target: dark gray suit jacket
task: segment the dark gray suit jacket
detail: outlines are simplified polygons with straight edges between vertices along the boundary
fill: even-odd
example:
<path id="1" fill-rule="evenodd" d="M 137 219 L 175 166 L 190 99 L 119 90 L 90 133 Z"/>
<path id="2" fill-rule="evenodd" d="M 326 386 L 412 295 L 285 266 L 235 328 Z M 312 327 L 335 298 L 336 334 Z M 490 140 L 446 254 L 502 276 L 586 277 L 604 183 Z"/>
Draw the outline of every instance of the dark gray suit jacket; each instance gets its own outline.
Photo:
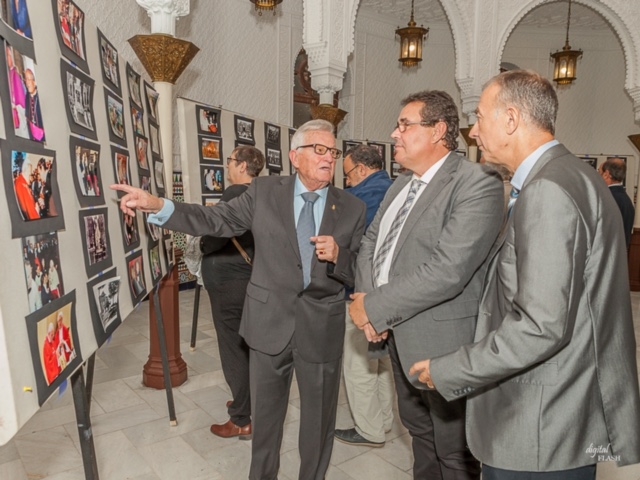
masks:
<path id="1" fill-rule="evenodd" d="M 598 455 L 609 456 L 623 464 L 640 462 L 640 407 L 635 338 L 631 315 L 626 248 L 617 207 L 605 184 L 595 170 L 575 157 L 562 145 L 557 145 L 543 154 L 526 179 L 493 255 L 480 308 L 475 344 L 463 347 L 454 353 L 431 360 L 431 373 L 435 386 L 444 397 L 451 400 L 470 394 L 467 403 L 467 437 L 472 453 L 484 463 L 497 468 L 522 471 L 548 471 L 570 469 L 599 462 Z M 608 450 L 608 454 L 593 453 L 599 447 Z"/>
<path id="2" fill-rule="evenodd" d="M 366 208 L 364 203 L 352 195 L 330 185 L 319 235 L 332 235 L 340 248 L 337 265 L 313 260 L 310 285 L 305 289 L 298 245 L 293 207 L 295 176 L 285 177 L 257 177 L 243 195 L 213 207 L 176 203 L 174 212 L 164 227 L 198 236 L 205 234 L 222 237 L 237 236 L 250 229 L 254 234 L 255 248 L 252 276 L 247 290 L 240 333 L 251 348 L 270 355 L 278 354 L 287 346 L 295 331 L 297 348 L 306 361 L 321 363 L 336 360 L 342 356 L 345 324 L 344 284 L 353 285 L 355 259 L 365 226 Z"/>
<path id="3" fill-rule="evenodd" d="M 427 388 L 414 377 L 409 378 L 408 371 L 415 362 L 454 351 L 460 346 L 473 340 L 486 258 L 498 234 L 504 215 L 504 191 L 502 181 L 485 167 L 470 162 L 452 152 L 417 201 L 404 224 L 393 255 L 388 284 L 374 289 L 372 274 L 373 258 L 381 220 L 391 203 L 413 176 L 400 176 L 390 188 L 363 240 L 357 262 L 356 291 L 366 292 L 365 308 L 370 321 L 378 333 L 392 328 L 404 373 L 415 386 L 422 389 Z"/>

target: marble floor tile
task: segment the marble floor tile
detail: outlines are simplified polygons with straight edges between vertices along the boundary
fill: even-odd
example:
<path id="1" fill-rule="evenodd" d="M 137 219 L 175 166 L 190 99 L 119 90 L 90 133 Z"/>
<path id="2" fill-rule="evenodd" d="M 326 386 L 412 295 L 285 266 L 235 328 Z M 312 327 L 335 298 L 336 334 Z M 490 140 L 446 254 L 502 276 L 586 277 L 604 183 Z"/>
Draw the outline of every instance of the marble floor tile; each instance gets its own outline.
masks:
<path id="1" fill-rule="evenodd" d="M 82 462 L 80 455 L 70 437 L 62 426 L 54 427 L 20 436 L 15 438 L 16 445 L 26 472 L 29 477 L 42 478 L 81 466 Z"/>
<path id="2" fill-rule="evenodd" d="M 210 425 L 207 425 L 203 428 L 197 429 L 182 435 L 183 440 L 189 444 L 199 455 L 209 463 L 218 461 L 219 452 L 231 446 L 237 447 L 235 450 L 236 454 L 243 451 L 243 458 L 238 460 L 239 465 L 249 465 L 251 448 L 251 441 L 243 440 L 236 438 L 222 438 L 212 434 L 209 429 Z"/>
<path id="3" fill-rule="evenodd" d="M 97 460 L 99 475 L 101 480 L 119 480 L 129 478 L 135 478 L 144 475 L 154 474 L 153 470 L 122 431 L 116 431 L 95 438 L 95 445 L 96 451 L 102 452 L 100 456 L 97 456 Z"/>
<path id="4" fill-rule="evenodd" d="M 372 452 L 368 452 L 338 465 L 339 468 L 353 478 L 364 479 L 376 478 L 390 480 L 408 480 L 412 478 L 412 475 L 400 469 L 384 460 Z"/>
<path id="5" fill-rule="evenodd" d="M 152 409 L 145 403 L 137 405 L 101 415 L 98 415 L 92 418 L 92 424 L 93 432 L 95 436 L 101 435 L 115 431 L 121 430 L 128 427 L 144 423 L 161 418 L 159 414 Z"/>
<path id="6" fill-rule="evenodd" d="M 135 392 L 121 379 L 118 379 L 97 384 L 93 386 L 92 396 L 95 402 L 106 412 L 111 412 L 125 408 L 130 407 L 144 403 L 144 400 Z"/>
<path id="7" fill-rule="evenodd" d="M 22 462 L 19 458 L 7 461 L 3 461 L 2 457 L 0 457 L 0 479 L 15 480 L 29 480 L 29 479 L 25 470 Z"/>
<path id="8" fill-rule="evenodd" d="M 218 472 L 206 461 L 191 448 L 192 447 L 180 437 L 176 437 L 159 442 L 146 446 L 142 446 L 138 450 L 161 480 L 189 479 L 190 480 L 223 480 L 222 475 Z"/>
<path id="9" fill-rule="evenodd" d="M 177 426 L 170 425 L 169 418 L 162 418 L 134 426 L 123 429 L 122 431 L 128 439 L 136 448 L 141 446 L 150 445 L 154 443 L 185 434 L 197 429 L 201 429 L 203 425 L 210 425 L 214 420 L 205 412 L 198 408 L 194 410 L 183 412 L 177 416 Z"/>

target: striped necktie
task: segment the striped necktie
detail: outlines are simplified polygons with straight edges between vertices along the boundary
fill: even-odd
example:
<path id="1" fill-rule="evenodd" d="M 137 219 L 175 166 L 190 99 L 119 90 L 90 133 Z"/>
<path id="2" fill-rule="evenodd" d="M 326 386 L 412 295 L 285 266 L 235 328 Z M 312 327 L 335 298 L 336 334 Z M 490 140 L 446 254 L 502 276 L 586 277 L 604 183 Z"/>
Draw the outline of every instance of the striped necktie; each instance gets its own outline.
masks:
<path id="1" fill-rule="evenodd" d="M 396 239 L 399 234 L 419 190 L 424 183 L 422 180 L 414 179 L 411 184 L 408 194 L 403 205 L 394 219 L 389 231 L 386 236 L 381 246 L 378 251 L 373 264 L 373 279 L 377 283 L 384 263 L 390 253 Z"/>
<path id="2" fill-rule="evenodd" d="M 313 254 L 315 246 L 310 240 L 316 233 L 313 209 L 315 201 L 320 197 L 316 192 L 306 192 L 301 194 L 305 202 L 299 216 L 296 229 L 303 270 L 304 289 L 310 284 L 310 273 Z"/>

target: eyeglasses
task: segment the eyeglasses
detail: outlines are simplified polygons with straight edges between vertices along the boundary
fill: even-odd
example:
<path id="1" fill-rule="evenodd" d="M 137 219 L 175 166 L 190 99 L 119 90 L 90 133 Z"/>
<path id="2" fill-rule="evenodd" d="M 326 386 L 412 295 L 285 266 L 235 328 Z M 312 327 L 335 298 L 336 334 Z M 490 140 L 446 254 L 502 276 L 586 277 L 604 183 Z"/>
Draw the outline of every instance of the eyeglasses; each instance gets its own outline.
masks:
<path id="1" fill-rule="evenodd" d="M 421 122 L 397 122 L 395 127 L 394 130 L 397 129 L 400 133 L 404 133 L 407 129 L 409 127 L 413 125 L 432 126 L 429 122 L 419 121 Z"/>
<path id="2" fill-rule="evenodd" d="M 297 148 L 307 148 L 312 147 L 317 155 L 324 155 L 328 150 L 334 159 L 338 159 L 342 156 L 342 151 L 338 149 L 325 146 L 321 144 L 311 144 L 307 145 L 302 145 Z"/>
<path id="3" fill-rule="evenodd" d="M 357 168 L 358 168 L 360 164 L 356 164 L 354 167 L 347 172 L 344 173 L 344 176 L 347 177 Z"/>
<path id="4" fill-rule="evenodd" d="M 227 157 L 226 161 L 226 165 L 228 166 L 230 165 L 232 161 L 238 162 L 238 160 L 234 158 L 230 157 Z"/>

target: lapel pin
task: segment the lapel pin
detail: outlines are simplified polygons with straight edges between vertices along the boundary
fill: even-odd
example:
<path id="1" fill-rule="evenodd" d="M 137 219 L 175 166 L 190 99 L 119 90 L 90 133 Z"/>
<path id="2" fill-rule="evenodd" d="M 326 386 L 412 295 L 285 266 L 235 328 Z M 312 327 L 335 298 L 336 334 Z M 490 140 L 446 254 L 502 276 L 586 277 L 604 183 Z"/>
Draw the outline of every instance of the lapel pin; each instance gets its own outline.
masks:
<path id="1" fill-rule="evenodd" d="M 331 208 L 331 209 L 335 211 L 336 209 L 336 207 L 334 203 Z"/>

